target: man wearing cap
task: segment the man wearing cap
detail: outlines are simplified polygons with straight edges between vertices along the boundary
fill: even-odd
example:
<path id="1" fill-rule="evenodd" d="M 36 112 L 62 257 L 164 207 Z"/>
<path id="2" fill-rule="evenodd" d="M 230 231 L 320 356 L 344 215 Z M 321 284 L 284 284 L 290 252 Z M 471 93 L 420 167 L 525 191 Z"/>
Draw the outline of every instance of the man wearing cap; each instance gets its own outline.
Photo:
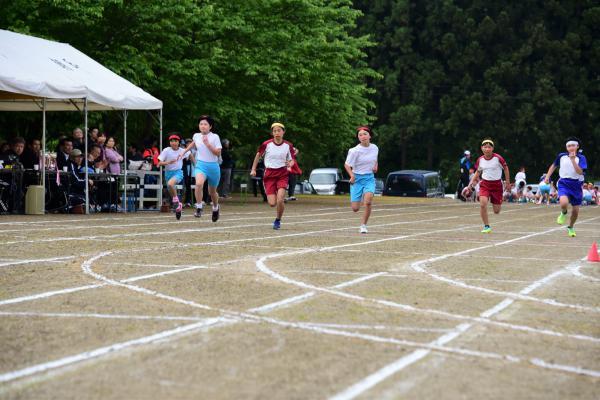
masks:
<path id="1" fill-rule="evenodd" d="M 567 228 L 569 237 L 575 237 L 574 224 L 578 218 L 579 208 L 582 202 L 583 196 L 582 184 L 584 183 L 584 172 L 587 168 L 587 161 L 585 157 L 579 150 L 580 144 L 579 140 L 573 136 L 566 140 L 566 152 L 560 152 L 552 165 L 548 169 L 544 182 L 548 183 L 555 169 L 559 167 L 558 195 L 561 208 L 561 212 L 557 218 L 557 223 L 561 225 L 566 222 L 569 202 L 572 207 L 570 222 Z"/>

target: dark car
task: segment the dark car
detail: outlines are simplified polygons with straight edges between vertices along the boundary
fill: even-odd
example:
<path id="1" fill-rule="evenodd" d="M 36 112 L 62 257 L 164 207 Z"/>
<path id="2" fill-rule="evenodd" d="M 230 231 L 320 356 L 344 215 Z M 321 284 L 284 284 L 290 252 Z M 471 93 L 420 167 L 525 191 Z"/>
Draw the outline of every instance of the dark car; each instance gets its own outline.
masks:
<path id="1" fill-rule="evenodd" d="M 445 197 L 445 192 L 444 185 L 440 177 L 438 172 L 423 170 L 402 170 L 389 173 L 386 180 L 383 195 L 388 196 L 423 197 Z"/>

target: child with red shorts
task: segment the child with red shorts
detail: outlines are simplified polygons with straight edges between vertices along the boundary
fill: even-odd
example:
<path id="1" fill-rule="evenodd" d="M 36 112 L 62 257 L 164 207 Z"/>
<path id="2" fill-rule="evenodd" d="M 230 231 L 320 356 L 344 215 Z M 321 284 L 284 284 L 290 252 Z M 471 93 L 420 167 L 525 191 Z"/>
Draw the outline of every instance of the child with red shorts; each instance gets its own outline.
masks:
<path id="1" fill-rule="evenodd" d="M 493 152 L 494 150 L 494 142 L 490 139 L 484 139 L 481 144 L 481 150 L 483 155 L 479 157 L 475 165 L 476 172 L 469 184 L 468 188 L 472 190 L 475 183 L 481 178 L 479 191 L 480 205 L 480 212 L 484 227 L 481 233 L 490 233 L 491 229 L 488 216 L 487 209 L 488 202 L 492 203 L 494 213 L 499 215 L 503 198 L 502 173 L 504 171 L 505 183 L 506 187 L 510 187 L 510 176 L 508 167 L 503 157 Z"/>
<path id="2" fill-rule="evenodd" d="M 276 122 L 271 125 L 271 131 L 273 138 L 262 143 L 257 152 L 250 173 L 252 177 L 256 176 L 256 168 L 261 157 L 264 157 L 265 169 L 263 179 L 263 183 L 267 197 L 267 201 L 271 207 L 277 207 L 276 219 L 273 223 L 273 229 L 280 230 L 281 220 L 284 210 L 285 195 L 288 184 L 288 179 L 293 163 L 293 145 L 283 139 L 285 128 L 283 124 Z"/>

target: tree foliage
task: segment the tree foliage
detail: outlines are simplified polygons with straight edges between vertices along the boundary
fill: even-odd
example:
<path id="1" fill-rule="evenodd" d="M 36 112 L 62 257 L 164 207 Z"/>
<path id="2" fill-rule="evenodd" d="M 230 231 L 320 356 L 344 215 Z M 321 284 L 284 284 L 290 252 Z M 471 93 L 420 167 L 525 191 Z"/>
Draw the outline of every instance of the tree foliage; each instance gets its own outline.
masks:
<path id="1" fill-rule="evenodd" d="M 518 165 L 527 165 L 531 176 L 536 176 L 547 168 L 556 153 L 564 148 L 564 139 L 571 135 L 579 136 L 592 159 L 600 147 L 599 93 L 600 47 L 598 37 L 600 22 L 600 6 L 594 1 L 545 1 L 493 2 L 482 0 L 460 1 L 358 0 L 354 3 L 365 15 L 359 21 L 359 34 L 369 34 L 378 45 L 368 50 L 370 66 L 383 75 L 383 79 L 370 83 L 375 89 L 377 129 L 381 134 L 383 167 L 389 170 L 404 167 L 421 167 L 439 169 L 449 178 L 456 179 L 458 159 L 464 149 L 478 150 L 480 139 L 488 136 L 496 139 L 498 151 L 504 154 L 514 171 Z M 600 175 L 600 163 L 595 163 L 591 174 Z"/>
<path id="2" fill-rule="evenodd" d="M 98 0 L 14 0 L 4 5 L 0 18 L 2 28 L 69 43 L 163 101 L 165 129 L 194 132 L 198 115 L 207 113 L 215 116 L 221 136 L 231 139 L 238 150 L 238 158 L 250 159 L 258 144 L 267 138 L 271 121 L 282 121 L 288 129 L 288 138 L 298 144 L 306 167 L 339 161 L 339 154 L 352 143 L 354 126 L 365 122 L 370 104 L 365 78 L 374 74 L 365 61 L 364 49 L 370 45 L 366 37 L 351 35 L 360 13 L 353 9 L 350 0 Z M 118 116 L 103 115 L 104 127 L 118 126 Z M 140 133 L 151 120 L 142 118 L 142 123 L 131 123 Z"/>

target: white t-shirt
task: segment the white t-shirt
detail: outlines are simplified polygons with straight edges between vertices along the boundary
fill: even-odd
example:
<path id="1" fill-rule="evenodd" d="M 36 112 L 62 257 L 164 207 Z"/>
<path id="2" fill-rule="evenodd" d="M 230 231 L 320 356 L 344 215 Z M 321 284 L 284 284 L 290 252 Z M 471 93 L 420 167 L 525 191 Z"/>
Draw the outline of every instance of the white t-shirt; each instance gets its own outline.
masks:
<path id="1" fill-rule="evenodd" d="M 219 157 L 210 151 L 203 141 L 201 133 L 195 133 L 192 138 L 195 144 L 197 152 L 196 153 L 196 159 L 205 162 L 218 162 Z M 205 136 L 208 136 L 208 141 L 214 148 L 218 149 L 222 148 L 221 142 L 219 136 L 214 133 L 210 132 Z"/>
<path id="2" fill-rule="evenodd" d="M 556 159 L 554 163 L 554 167 L 559 167 L 559 174 L 561 179 L 565 178 L 582 181 L 584 180 L 584 175 L 580 174 L 576 172 L 570 159 L 568 153 L 564 152 L 559 154 Z M 576 163 L 584 172 L 587 168 L 587 161 L 584 155 L 578 152 L 575 158 Z"/>
<path id="3" fill-rule="evenodd" d="M 184 149 L 180 148 L 174 150 L 170 147 L 165 147 L 162 151 L 158 157 L 159 160 L 165 162 L 172 161 L 177 159 L 179 155 L 184 153 Z M 177 170 L 181 170 L 183 165 L 183 161 L 179 160 L 172 164 L 165 165 L 165 170 L 170 171 Z M 189 150 L 182 158 L 188 158 L 190 154 Z"/>
<path id="4" fill-rule="evenodd" d="M 523 172 L 518 172 L 515 176 L 515 182 L 517 185 L 518 187 L 518 183 L 522 181 L 522 182 L 526 182 L 526 174 Z"/>
<path id="5" fill-rule="evenodd" d="M 491 158 L 488 160 L 483 156 L 479 157 L 475 165 L 476 170 L 480 172 L 481 178 L 488 181 L 496 181 L 501 179 L 503 170 L 506 166 L 506 162 L 499 154 L 493 153 Z"/>
<path id="6" fill-rule="evenodd" d="M 266 168 L 273 169 L 283 168 L 287 166 L 287 161 L 292 160 L 291 152 L 293 151 L 293 146 L 291 143 L 284 140 L 280 145 L 276 144 L 273 139 L 269 139 L 261 144 L 257 152 L 264 156 L 264 163 Z"/>
<path id="7" fill-rule="evenodd" d="M 377 163 L 378 153 L 378 148 L 375 144 L 371 144 L 368 146 L 364 146 L 359 144 L 351 149 L 349 149 L 346 162 L 352 169 L 355 174 L 372 174 Z"/>

